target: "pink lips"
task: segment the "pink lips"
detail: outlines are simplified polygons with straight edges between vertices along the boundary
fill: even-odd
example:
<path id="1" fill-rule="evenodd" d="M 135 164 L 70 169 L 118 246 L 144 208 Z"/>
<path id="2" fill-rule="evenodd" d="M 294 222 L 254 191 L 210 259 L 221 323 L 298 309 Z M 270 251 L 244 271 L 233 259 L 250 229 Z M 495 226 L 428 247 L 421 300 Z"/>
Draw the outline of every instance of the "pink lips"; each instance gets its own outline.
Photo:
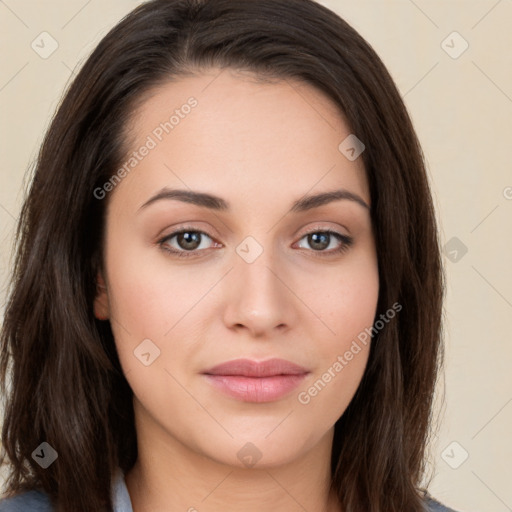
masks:
<path id="1" fill-rule="evenodd" d="M 260 362 L 253 361 L 248 359 L 239 359 L 220 364 L 208 370 L 203 373 L 210 383 L 221 391 L 230 396 L 246 402 L 270 402 L 280 399 L 297 387 L 309 372 L 304 368 L 285 360 L 276 358 Z"/>

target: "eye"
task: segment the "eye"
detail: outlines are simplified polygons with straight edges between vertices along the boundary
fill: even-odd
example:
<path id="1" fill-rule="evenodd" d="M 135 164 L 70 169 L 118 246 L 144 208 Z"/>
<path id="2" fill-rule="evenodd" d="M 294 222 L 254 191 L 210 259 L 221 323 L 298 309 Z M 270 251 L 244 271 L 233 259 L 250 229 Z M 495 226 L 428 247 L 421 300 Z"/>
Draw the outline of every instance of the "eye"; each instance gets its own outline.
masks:
<path id="1" fill-rule="evenodd" d="M 332 230 L 320 230 L 316 229 L 311 231 L 301 238 L 301 240 L 306 239 L 307 243 L 313 248 L 314 252 L 318 253 L 322 256 L 326 256 L 341 253 L 348 250 L 353 244 L 353 238 L 342 234 Z M 333 237 L 338 242 L 338 246 L 327 251 L 325 249 L 329 247 L 333 241 Z"/>
<path id="2" fill-rule="evenodd" d="M 207 233 L 191 228 L 182 228 L 178 231 L 176 231 L 158 241 L 158 243 L 162 249 L 179 257 L 184 257 L 195 256 L 195 254 L 187 254 L 196 252 L 197 249 L 204 249 L 209 248 L 202 246 L 203 238 L 206 237 L 212 239 Z M 175 237 L 176 239 L 177 248 L 170 243 Z"/>

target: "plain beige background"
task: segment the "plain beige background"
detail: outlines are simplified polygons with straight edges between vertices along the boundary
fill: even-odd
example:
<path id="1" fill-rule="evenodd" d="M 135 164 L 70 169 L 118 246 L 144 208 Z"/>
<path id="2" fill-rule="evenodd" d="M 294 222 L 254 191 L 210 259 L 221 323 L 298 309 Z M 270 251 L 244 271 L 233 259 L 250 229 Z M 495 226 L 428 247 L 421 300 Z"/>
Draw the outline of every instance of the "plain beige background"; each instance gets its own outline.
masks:
<path id="1" fill-rule="evenodd" d="M 439 219 L 447 274 L 445 391 L 444 402 L 439 401 L 443 415 L 439 434 L 431 445 L 431 466 L 434 476 L 429 488 L 434 496 L 460 512 L 512 512 L 512 391 L 511 362 L 512 276 L 510 270 L 512 247 L 512 84 L 512 0 L 364 0 L 322 0 L 323 4 L 338 12 L 374 47 L 394 77 L 413 119 L 426 156 Z M 141 2 L 133 0 L 56 0 L 40 2 L 33 0 L 0 0 L 0 38 L 3 55 L 0 70 L 1 151 L 0 196 L 0 311 L 3 311 L 13 230 L 21 204 L 23 174 L 35 157 L 42 137 L 63 90 L 80 64 L 106 32 L 124 15 Z M 53 38 L 58 46 L 52 54 L 40 56 L 43 37 L 45 50 L 50 52 Z M 442 398 L 442 381 L 438 389 Z"/>

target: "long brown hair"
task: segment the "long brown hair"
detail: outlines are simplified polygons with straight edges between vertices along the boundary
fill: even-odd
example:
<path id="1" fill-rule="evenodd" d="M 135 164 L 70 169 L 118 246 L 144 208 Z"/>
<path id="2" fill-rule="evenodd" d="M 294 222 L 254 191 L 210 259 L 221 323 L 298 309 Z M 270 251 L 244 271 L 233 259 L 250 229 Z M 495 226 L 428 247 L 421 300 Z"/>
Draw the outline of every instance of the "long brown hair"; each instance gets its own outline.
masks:
<path id="1" fill-rule="evenodd" d="M 265 77 L 302 80 L 316 87 L 340 107 L 352 132 L 366 145 L 362 157 L 369 182 L 380 279 L 377 319 L 396 302 L 403 306 L 399 314 L 373 337 L 368 363 L 357 393 L 335 426 L 332 460 L 332 483 L 345 512 L 423 511 L 420 483 L 425 473 L 425 454 L 431 428 L 434 390 L 442 359 L 442 308 L 444 281 L 435 216 L 423 155 L 405 105 L 385 66 L 368 43 L 339 16 L 311 0 L 153 0 L 138 6 L 103 38 L 67 90 L 42 144 L 28 195 L 23 205 L 17 232 L 17 251 L 10 293 L 1 334 L 0 381 L 5 396 L 2 461 L 8 460 L 7 496 L 38 487 L 48 493 L 58 512 L 112 511 L 110 492 L 115 467 L 127 472 L 134 464 L 137 454 L 131 390 L 121 370 L 109 322 L 95 319 L 93 307 L 107 200 L 99 200 L 93 192 L 109 180 L 124 160 L 127 149 L 126 125 L 135 108 L 154 87 L 179 76 L 215 66 L 250 71 Z M 31 458 L 32 451 L 45 440 L 58 452 L 58 460 L 45 470 Z"/>

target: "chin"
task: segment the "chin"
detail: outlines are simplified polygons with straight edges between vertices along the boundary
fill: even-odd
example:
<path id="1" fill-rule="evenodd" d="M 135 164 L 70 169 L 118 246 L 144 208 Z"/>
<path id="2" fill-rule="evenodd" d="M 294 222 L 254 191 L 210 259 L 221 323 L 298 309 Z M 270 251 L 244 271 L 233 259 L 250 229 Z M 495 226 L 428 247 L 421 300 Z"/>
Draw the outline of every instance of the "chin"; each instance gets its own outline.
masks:
<path id="1" fill-rule="evenodd" d="M 287 429 L 280 426 L 271 434 L 269 429 L 255 430 L 239 435 L 232 431 L 234 439 L 220 439 L 210 438 L 210 444 L 199 448 L 206 456 L 219 463 L 246 469 L 268 469 L 292 463 L 317 444 L 323 435 L 314 435 L 310 432 L 299 431 L 298 425 L 288 425 Z M 282 431 L 277 432 L 278 428 Z"/>

